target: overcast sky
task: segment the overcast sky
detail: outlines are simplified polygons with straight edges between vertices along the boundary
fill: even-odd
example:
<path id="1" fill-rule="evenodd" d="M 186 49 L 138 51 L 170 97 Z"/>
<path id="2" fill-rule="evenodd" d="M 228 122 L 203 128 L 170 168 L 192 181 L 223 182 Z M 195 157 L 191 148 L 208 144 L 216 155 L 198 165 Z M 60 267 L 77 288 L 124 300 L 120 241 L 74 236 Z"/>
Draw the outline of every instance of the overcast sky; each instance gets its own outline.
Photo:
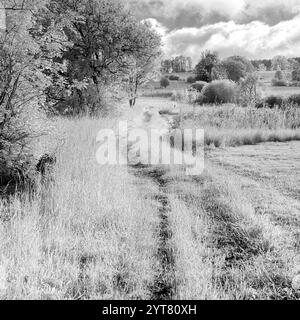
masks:
<path id="1" fill-rule="evenodd" d="M 200 52 L 206 49 L 218 51 L 221 57 L 237 54 L 246 56 L 250 58 L 271 58 L 276 55 L 284 55 L 292 57 L 300 56 L 300 0 L 124 0 L 129 2 L 139 19 L 149 19 L 163 36 L 166 56 L 181 55 L 187 55 L 192 57 L 195 63 L 199 60 Z"/>

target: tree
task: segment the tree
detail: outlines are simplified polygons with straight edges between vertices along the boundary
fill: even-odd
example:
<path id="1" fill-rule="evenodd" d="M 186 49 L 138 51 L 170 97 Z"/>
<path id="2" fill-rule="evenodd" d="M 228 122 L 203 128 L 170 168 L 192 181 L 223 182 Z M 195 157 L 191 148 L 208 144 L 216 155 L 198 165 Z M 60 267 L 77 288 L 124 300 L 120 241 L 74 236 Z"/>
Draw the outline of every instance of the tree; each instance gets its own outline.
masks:
<path id="1" fill-rule="evenodd" d="M 170 84 L 169 80 L 167 78 L 163 77 L 164 78 L 161 78 L 160 82 L 160 86 L 163 88 L 167 88 Z"/>
<path id="2" fill-rule="evenodd" d="M 291 59 L 293 58 L 289 59 L 288 58 L 289 68 L 291 71 L 292 71 L 296 69 L 300 68 L 300 66 L 299 62 L 295 59 Z"/>
<path id="3" fill-rule="evenodd" d="M 264 71 L 264 66 L 268 72 L 269 71 L 271 70 L 271 65 L 272 63 L 270 59 L 264 59 L 260 60 L 251 60 L 251 62 L 254 68 L 259 71 Z M 264 64 L 263 70 L 260 70 L 262 64 L 263 66 Z"/>
<path id="4" fill-rule="evenodd" d="M 168 59 L 164 60 L 162 62 L 162 73 L 172 73 L 173 71 L 172 60 Z"/>
<path id="5" fill-rule="evenodd" d="M 214 52 L 206 51 L 202 53 L 201 58 L 201 59 L 197 65 L 196 64 L 195 71 L 197 76 L 197 80 L 208 82 L 212 82 L 212 72 L 213 68 L 217 65 L 219 61 L 218 54 Z"/>
<path id="6" fill-rule="evenodd" d="M 129 95 L 129 100 L 130 108 L 134 106 L 136 102 L 138 87 L 146 83 L 155 78 L 159 75 L 159 63 L 162 52 L 161 51 L 161 40 L 158 34 L 147 24 L 140 25 L 140 29 L 141 36 L 145 41 L 145 45 L 142 53 L 132 57 L 132 62 L 129 68 L 128 75 L 125 79 L 127 84 L 127 91 Z"/>
<path id="7" fill-rule="evenodd" d="M 234 61 L 242 63 L 245 67 L 246 72 L 249 73 L 253 73 L 255 71 L 254 67 L 251 62 L 251 61 L 246 58 L 242 56 L 232 56 L 227 59 L 227 60 Z"/>
<path id="8" fill-rule="evenodd" d="M 191 71 L 192 71 L 193 66 L 193 62 L 191 57 L 187 57 L 187 62 L 186 71 L 190 72 Z"/>
<path id="9" fill-rule="evenodd" d="M 235 82 L 239 82 L 240 80 L 241 79 L 246 77 L 247 73 L 251 73 L 254 72 L 254 68 L 250 61 L 243 57 L 239 56 L 232 56 L 221 62 L 221 69 L 225 70 L 225 74 L 227 74 L 228 79 L 229 79 Z"/>
<path id="10" fill-rule="evenodd" d="M 272 70 L 286 70 L 290 68 L 290 64 L 287 58 L 283 56 L 275 56 L 272 60 Z"/>
<path id="11" fill-rule="evenodd" d="M 259 63 L 258 70 L 258 71 L 263 72 L 267 71 L 267 69 L 265 65 L 266 64 L 261 63 L 260 65 Z"/>
<path id="12" fill-rule="evenodd" d="M 147 39 L 143 33 L 145 29 L 142 25 L 125 7 L 120 1 L 106 0 L 50 0 L 49 8 L 54 15 L 61 15 L 65 25 L 64 29 L 67 36 L 72 45 L 63 57 L 68 63 L 68 70 L 64 75 L 66 84 L 72 88 L 72 96 L 77 94 L 79 101 L 79 106 L 85 105 L 85 96 L 86 86 L 92 85 L 99 88 L 117 83 L 121 79 L 127 76 L 130 71 L 134 59 L 147 53 L 148 47 Z M 64 92 L 66 90 L 60 90 L 61 95 L 55 98 L 62 101 L 66 99 Z"/>
<path id="13" fill-rule="evenodd" d="M 253 73 L 248 73 L 245 79 L 241 80 L 239 86 L 238 91 L 239 103 L 243 106 L 255 106 L 257 101 L 259 100 L 258 88 L 258 83 L 259 79 L 257 74 Z"/>
<path id="14" fill-rule="evenodd" d="M 292 81 L 300 81 L 300 68 L 293 70 L 292 73 Z"/>
<path id="15" fill-rule="evenodd" d="M 211 74 L 212 80 L 219 80 L 228 79 L 228 75 L 226 70 L 222 64 L 223 63 L 220 63 L 213 67 L 212 72 L 212 76 Z"/>
<path id="16" fill-rule="evenodd" d="M 15 0 L 6 2 L 6 9 L 7 17 L 5 33 L 0 34 L 0 169 L 1 183 L 5 183 L 5 176 L 15 178 L 26 173 L 29 169 L 32 158 L 30 147 L 31 140 L 41 134 L 42 123 L 35 125 L 38 116 L 42 116 L 42 111 L 48 104 L 46 92 L 53 83 L 55 77 L 59 82 L 60 74 L 66 68 L 59 60 L 65 47 L 65 38 L 58 20 L 54 20 L 42 29 L 38 19 L 46 9 L 46 1 L 31 0 L 27 1 Z"/>
<path id="17" fill-rule="evenodd" d="M 233 59 L 228 59 L 224 61 L 223 60 L 222 65 L 223 69 L 225 70 L 228 78 L 229 79 L 235 82 L 239 82 L 242 77 L 243 79 L 246 75 L 246 67 L 241 61 L 231 60 Z"/>

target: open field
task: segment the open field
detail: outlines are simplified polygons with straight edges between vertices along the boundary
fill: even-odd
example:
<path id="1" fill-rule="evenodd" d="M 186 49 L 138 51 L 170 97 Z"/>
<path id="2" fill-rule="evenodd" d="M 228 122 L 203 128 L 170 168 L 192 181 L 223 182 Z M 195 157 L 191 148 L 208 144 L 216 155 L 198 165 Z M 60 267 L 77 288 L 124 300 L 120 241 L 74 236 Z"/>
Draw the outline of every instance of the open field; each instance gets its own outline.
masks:
<path id="1" fill-rule="evenodd" d="M 160 88 L 159 81 L 152 81 L 140 90 L 139 94 L 143 97 L 149 97 L 156 98 L 154 97 L 166 98 L 170 98 L 174 91 L 183 91 L 190 88 L 190 84 L 186 83 L 186 79 L 190 76 L 194 76 L 194 73 L 174 73 L 174 75 L 178 75 L 181 80 L 179 81 L 170 81 L 170 85 L 166 89 Z M 272 95 L 286 97 L 296 94 L 300 94 L 300 87 L 272 87 L 272 80 L 275 74 L 275 71 L 267 71 L 265 72 L 258 72 L 259 77 L 260 89 L 263 97 L 267 97 Z"/>
<path id="2" fill-rule="evenodd" d="M 0 298 L 5 299 L 220 299 L 295 299 L 300 296 L 292 287 L 292 280 L 300 271 L 299 249 L 300 245 L 299 152 L 300 142 L 272 143 L 234 148 L 209 149 L 206 153 L 205 173 L 198 177 L 187 177 L 181 167 L 152 166 L 127 167 L 123 166 L 101 166 L 97 164 L 95 156 L 97 150 L 96 135 L 100 128 L 114 128 L 117 119 L 80 119 L 76 120 L 58 120 L 57 126 L 65 128 L 65 142 L 57 154 L 58 161 L 52 179 L 40 184 L 37 196 L 32 200 L 24 196 L 14 196 L 7 200 L 0 200 L 1 215 L 0 222 Z M 142 100 L 137 107 L 146 106 L 154 100 Z"/>
<path id="3" fill-rule="evenodd" d="M 295 94 L 300 94 L 300 87 L 281 87 L 265 86 L 267 87 L 263 87 L 263 96 L 265 97 L 273 95 L 277 96 L 288 97 Z"/>
<path id="4" fill-rule="evenodd" d="M 50 0 L 0 0 L 0 300 L 61 300 L 77 301 L 73 313 L 80 317 L 92 314 L 133 318 L 139 314 L 168 315 L 200 314 L 202 300 L 300 300 L 300 40 L 297 24 L 300 18 L 300 0 L 266 4 L 244 1 L 224 3 L 187 0 L 179 1 L 89 0 L 64 1 Z M 81 301 L 99 301 L 95 310 Z M 191 70 L 187 72 L 167 73 L 173 71 Z M 8 306 L 8 314 L 15 310 Z"/>
<path id="5" fill-rule="evenodd" d="M 300 295 L 292 286 L 293 279 L 300 274 L 300 218 L 300 172 L 299 168 L 300 154 L 299 109 L 279 110 L 242 108 L 234 105 L 210 106 L 196 106 L 173 102 L 168 98 L 151 96 L 138 99 L 135 109 L 129 112 L 126 105 L 118 106 L 119 113 L 109 118 L 97 119 L 83 118 L 67 120 L 61 119 L 54 120 L 53 127 L 61 128 L 56 134 L 62 142 L 56 152 L 57 162 L 53 173 L 46 181 L 40 179 L 35 197 L 25 194 L 16 194 L 0 201 L 0 299 L 155 299 L 298 299 Z M 182 166 L 100 166 L 95 159 L 97 150 L 96 135 L 101 128 L 115 128 L 119 121 L 138 116 L 143 108 L 153 106 L 155 111 L 174 110 L 179 114 L 172 119 L 182 128 L 205 128 L 205 171 L 199 177 L 187 176 Z M 51 142 L 41 139 L 37 145 L 37 153 L 48 149 Z M 178 85 L 172 82 L 171 89 Z"/>
<path id="6" fill-rule="evenodd" d="M 155 98 L 159 97 L 160 98 L 170 98 L 172 95 L 174 91 L 183 91 L 189 88 L 191 84 L 189 84 L 184 81 L 170 81 L 170 85 L 166 88 L 160 88 L 160 86 L 159 81 L 155 82 L 152 82 L 146 86 L 142 88 L 139 92 L 140 97 L 146 97 Z"/>
<path id="7" fill-rule="evenodd" d="M 271 86 L 272 80 L 274 77 L 276 72 L 274 71 L 259 71 L 258 74 L 259 78 L 261 83 L 265 85 Z"/>

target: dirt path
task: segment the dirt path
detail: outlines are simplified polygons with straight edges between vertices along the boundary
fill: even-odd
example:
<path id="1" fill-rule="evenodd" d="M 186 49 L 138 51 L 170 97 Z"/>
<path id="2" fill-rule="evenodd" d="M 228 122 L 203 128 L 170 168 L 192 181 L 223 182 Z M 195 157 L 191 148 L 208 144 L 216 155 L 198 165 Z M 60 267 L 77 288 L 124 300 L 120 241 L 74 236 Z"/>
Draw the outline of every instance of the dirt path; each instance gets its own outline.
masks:
<path id="1" fill-rule="evenodd" d="M 158 263 L 155 280 L 153 286 L 150 288 L 152 300 L 173 300 L 175 293 L 176 281 L 174 272 L 175 262 L 171 241 L 172 239 L 172 231 L 170 227 L 169 216 L 171 209 L 171 205 L 166 190 L 167 182 L 164 176 L 166 172 L 163 167 L 147 166 L 140 165 L 132 167 L 130 170 L 135 176 L 150 179 L 158 186 L 158 193 L 154 195 L 154 199 L 157 203 L 159 219 L 159 224 L 157 228 L 158 246 L 156 256 L 156 260 Z"/>

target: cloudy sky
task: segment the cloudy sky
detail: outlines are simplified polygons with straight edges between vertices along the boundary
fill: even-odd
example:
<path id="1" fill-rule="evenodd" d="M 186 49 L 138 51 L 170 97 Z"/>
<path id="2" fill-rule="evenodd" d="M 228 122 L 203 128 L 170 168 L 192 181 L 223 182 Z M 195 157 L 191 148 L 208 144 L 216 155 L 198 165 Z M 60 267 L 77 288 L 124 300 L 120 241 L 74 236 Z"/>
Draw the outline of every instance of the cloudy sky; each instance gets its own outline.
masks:
<path id="1" fill-rule="evenodd" d="M 237 54 L 246 56 L 250 58 L 270 58 L 276 55 L 285 55 L 291 57 L 300 56 L 300 0 L 127 0 L 139 19 L 149 19 L 163 36 L 165 47 L 165 55 L 170 56 L 181 54 L 191 56 L 196 63 L 199 58 L 200 52 L 206 49 L 218 51 L 221 57 Z"/>

